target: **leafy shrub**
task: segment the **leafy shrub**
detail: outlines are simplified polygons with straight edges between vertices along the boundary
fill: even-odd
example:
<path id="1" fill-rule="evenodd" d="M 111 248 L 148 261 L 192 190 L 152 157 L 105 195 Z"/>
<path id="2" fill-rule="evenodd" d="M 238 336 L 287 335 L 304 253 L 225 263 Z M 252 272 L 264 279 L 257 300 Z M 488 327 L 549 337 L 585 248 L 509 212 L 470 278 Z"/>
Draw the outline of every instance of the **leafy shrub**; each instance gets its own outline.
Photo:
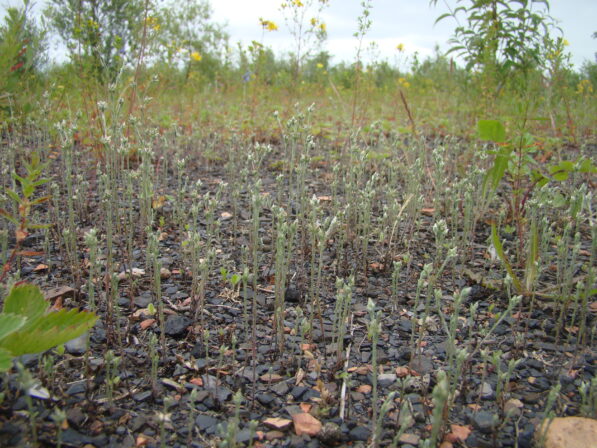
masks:
<path id="1" fill-rule="evenodd" d="M 12 7 L 7 9 L 4 22 L 0 27 L 0 77 L 0 118 L 5 118 L 15 112 L 19 113 L 32 111 L 32 106 L 24 98 L 30 87 L 37 79 L 38 70 L 45 60 L 46 45 L 44 39 L 45 35 L 29 17 L 30 11 L 30 3 L 25 0 L 23 8 L 19 9 Z"/>

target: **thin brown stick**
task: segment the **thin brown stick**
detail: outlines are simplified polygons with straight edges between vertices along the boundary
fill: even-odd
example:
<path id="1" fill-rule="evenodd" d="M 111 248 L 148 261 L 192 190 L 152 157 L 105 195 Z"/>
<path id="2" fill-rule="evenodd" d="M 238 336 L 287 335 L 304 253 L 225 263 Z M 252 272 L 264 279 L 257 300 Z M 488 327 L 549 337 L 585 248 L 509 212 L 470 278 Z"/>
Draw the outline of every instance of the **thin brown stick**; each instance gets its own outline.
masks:
<path id="1" fill-rule="evenodd" d="M 414 120 L 402 89 L 399 89 L 399 93 L 404 107 L 406 111 L 412 128 L 413 134 L 416 134 L 416 125 Z"/>

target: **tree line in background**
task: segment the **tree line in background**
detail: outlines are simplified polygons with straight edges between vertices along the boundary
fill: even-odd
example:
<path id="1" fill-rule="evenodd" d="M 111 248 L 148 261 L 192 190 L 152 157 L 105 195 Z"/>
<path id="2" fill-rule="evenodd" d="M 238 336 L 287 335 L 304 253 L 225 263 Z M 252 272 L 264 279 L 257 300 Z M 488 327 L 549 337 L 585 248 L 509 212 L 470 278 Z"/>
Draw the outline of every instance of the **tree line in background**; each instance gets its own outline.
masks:
<path id="1" fill-rule="evenodd" d="M 262 18 L 257 25 L 263 28 L 262 39 L 245 46 L 232 47 L 224 26 L 213 21 L 209 0 L 188 0 L 181 2 L 170 0 L 50 0 L 41 17 L 33 18 L 31 0 L 23 0 L 21 7 L 8 9 L 0 30 L 0 105 L 3 117 L 26 114 L 32 110 L 35 97 L 50 84 L 88 89 L 113 87 L 125 79 L 133 84 L 159 76 L 180 87 L 225 89 L 250 83 L 295 90 L 301 85 L 330 85 L 335 91 L 352 89 L 361 78 L 377 89 L 408 88 L 415 84 L 420 88 L 430 83 L 441 84 L 447 77 L 467 88 L 474 84 L 482 84 L 485 96 L 496 98 L 504 89 L 527 91 L 531 81 L 537 86 L 548 85 L 561 96 L 571 92 L 590 93 L 597 89 L 597 62 L 588 60 L 578 72 L 573 70 L 566 48 L 567 43 L 548 14 L 548 3 L 543 0 L 506 1 L 490 0 L 455 0 L 453 9 L 439 17 L 437 21 L 452 18 L 459 19 L 448 54 L 439 54 L 422 61 L 416 56 L 406 57 L 403 46 L 398 45 L 394 62 L 383 60 L 364 65 L 359 57 L 352 63 L 331 64 L 331 55 L 320 49 L 327 36 L 326 24 L 321 20 L 321 13 L 328 5 L 328 0 L 287 0 L 280 4 L 286 24 L 294 40 L 294 46 L 287 55 L 277 55 L 264 44 L 265 34 L 278 30 L 278 24 Z M 67 52 L 68 60 L 60 65 L 48 60 L 49 36 L 58 36 Z M 450 54 L 457 54 L 465 63 L 464 67 L 455 64 Z M 366 18 L 371 5 L 362 2 Z M 559 101 L 559 96 L 553 94 L 550 101 Z"/>

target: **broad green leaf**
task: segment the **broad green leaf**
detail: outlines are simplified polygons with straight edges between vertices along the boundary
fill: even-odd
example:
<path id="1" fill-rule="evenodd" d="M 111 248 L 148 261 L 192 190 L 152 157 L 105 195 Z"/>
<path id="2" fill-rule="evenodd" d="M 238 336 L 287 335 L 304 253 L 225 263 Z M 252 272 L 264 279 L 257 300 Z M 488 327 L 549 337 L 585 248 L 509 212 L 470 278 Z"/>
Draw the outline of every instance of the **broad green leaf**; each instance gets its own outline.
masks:
<path id="1" fill-rule="evenodd" d="M 489 140 L 498 143 L 502 143 L 506 141 L 506 135 L 504 125 L 500 121 L 496 120 L 479 120 L 477 124 L 479 135 L 482 140 Z"/>
<path id="2" fill-rule="evenodd" d="M 41 291 L 38 286 L 26 283 L 22 283 L 14 286 L 5 300 L 3 311 L 5 313 L 12 313 L 24 316 L 28 319 L 21 331 L 31 327 L 36 319 L 40 317 L 45 313 L 49 306 L 48 302 L 44 298 Z"/>
<path id="3" fill-rule="evenodd" d="M 12 360 L 14 357 L 11 352 L 0 347 L 0 372 L 4 372 L 8 371 L 11 367 L 12 363 Z"/>
<path id="4" fill-rule="evenodd" d="M 0 316 L 0 340 L 22 327 L 26 321 L 26 317 L 15 314 L 9 313 L 2 313 Z"/>
<path id="5" fill-rule="evenodd" d="M 590 159 L 584 159 L 579 163 L 578 170 L 581 173 L 597 173 L 597 166 L 593 165 Z"/>
<path id="6" fill-rule="evenodd" d="M 544 174 L 537 170 L 532 170 L 531 173 L 531 177 L 533 181 L 536 185 L 540 188 L 547 184 L 549 182 L 549 178 L 543 175 Z"/>
<path id="7" fill-rule="evenodd" d="M 566 181 L 569 177 L 569 172 L 567 171 L 557 171 L 551 174 L 554 180 L 561 181 Z"/>
<path id="8" fill-rule="evenodd" d="M 557 170 L 561 170 L 570 172 L 574 170 L 574 163 L 570 161 L 566 161 L 564 160 L 562 161 L 561 161 L 553 168 L 557 168 Z"/>
<path id="9" fill-rule="evenodd" d="M 16 356 L 42 352 L 56 346 L 67 342 L 81 335 L 93 326 L 97 318 L 93 313 L 85 312 L 81 312 L 77 310 L 61 310 L 56 312 L 52 312 L 36 320 L 35 326 L 25 331 L 21 330 L 13 333 L 8 336 L 0 342 L 0 347 L 8 350 Z"/>
<path id="10" fill-rule="evenodd" d="M 487 187 L 490 186 L 492 191 L 496 190 L 504 175 L 511 157 L 511 148 L 507 147 L 504 147 L 497 153 L 495 157 L 493 166 L 487 171 L 484 183 L 484 195 L 487 191 Z"/>

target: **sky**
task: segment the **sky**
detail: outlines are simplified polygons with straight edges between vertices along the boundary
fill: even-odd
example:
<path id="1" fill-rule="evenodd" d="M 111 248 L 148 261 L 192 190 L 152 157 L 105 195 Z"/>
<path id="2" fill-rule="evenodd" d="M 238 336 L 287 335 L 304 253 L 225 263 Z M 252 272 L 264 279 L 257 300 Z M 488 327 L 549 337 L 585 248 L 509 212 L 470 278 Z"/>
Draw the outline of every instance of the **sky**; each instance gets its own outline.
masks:
<path id="1" fill-rule="evenodd" d="M 429 6 L 429 0 L 372 0 L 371 20 L 373 25 L 362 43 L 367 48 L 371 42 L 375 42 L 377 48 L 373 54 L 377 60 L 383 59 L 406 69 L 415 52 L 422 58 L 433 54 L 436 44 L 443 52 L 449 48 L 447 42 L 457 24 L 449 18 L 435 25 L 435 18 L 447 11 L 445 1 L 454 6 L 457 0 L 440 0 L 436 7 Z M 214 21 L 225 23 L 233 47 L 239 40 L 245 47 L 254 40 L 272 48 L 278 53 L 287 53 L 295 48 L 294 40 L 287 30 L 280 7 L 283 0 L 211 0 Z M 577 69 L 587 60 L 595 61 L 597 50 L 597 40 L 590 37 L 597 29 L 597 0 L 550 0 L 550 13 L 557 21 L 570 45 L 568 48 L 572 55 L 572 61 Z M 333 56 L 332 63 L 355 61 L 357 41 L 353 35 L 357 29 L 357 19 L 362 10 L 361 0 L 329 0 L 329 7 L 324 10 L 321 16 L 326 25 L 329 36 L 323 47 Z M 259 18 L 274 21 L 279 27 L 278 31 L 263 33 Z M 7 6 L 20 4 L 20 0 L 0 0 L 0 16 L 4 15 Z M 64 50 L 53 48 L 52 57 L 64 57 Z M 396 49 L 397 44 L 404 44 L 404 52 L 400 55 Z M 37 0 L 36 11 L 41 10 L 45 0 Z"/>

